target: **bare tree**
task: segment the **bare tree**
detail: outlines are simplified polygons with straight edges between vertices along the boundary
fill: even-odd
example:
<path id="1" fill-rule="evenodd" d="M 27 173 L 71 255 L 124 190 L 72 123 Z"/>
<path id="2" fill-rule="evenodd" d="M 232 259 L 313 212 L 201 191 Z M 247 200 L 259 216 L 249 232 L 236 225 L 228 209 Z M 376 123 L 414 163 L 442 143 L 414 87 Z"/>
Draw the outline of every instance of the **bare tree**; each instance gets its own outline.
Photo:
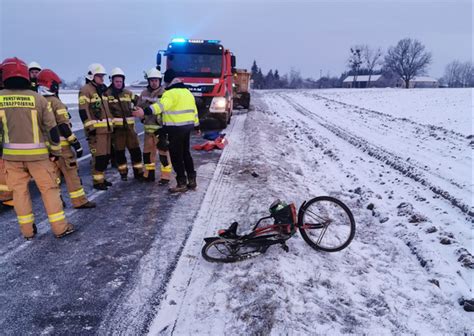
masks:
<path id="1" fill-rule="evenodd" d="M 386 56 L 385 57 L 385 66 L 392 71 L 401 77 L 401 78 L 405 83 L 405 87 L 409 88 L 410 80 L 416 76 L 425 72 L 426 68 L 432 61 L 432 57 L 430 52 L 425 51 L 425 46 L 415 39 L 406 38 L 399 41 L 395 47 L 390 47 Z"/>
<path id="2" fill-rule="evenodd" d="M 471 61 L 463 62 L 458 61 L 460 60 L 454 60 L 448 64 L 445 68 L 445 72 L 443 78 L 443 80 L 447 83 L 449 87 L 465 87 L 472 86 L 472 82 L 474 74 L 474 67 Z"/>
<path id="3" fill-rule="evenodd" d="M 461 70 L 461 62 L 458 60 L 457 60 L 450 62 L 445 68 L 444 80 L 445 80 L 449 87 L 455 87 L 459 86 L 461 82 L 460 78 Z"/>
<path id="4" fill-rule="evenodd" d="M 370 86 L 371 78 L 374 68 L 379 65 L 382 65 L 382 51 L 380 47 L 376 49 L 372 49 L 367 45 L 363 46 L 362 56 L 366 67 L 369 72 L 369 76 L 367 86 L 368 87 Z"/>
<path id="5" fill-rule="evenodd" d="M 363 63 L 362 58 L 362 53 L 364 46 L 362 45 L 357 45 L 350 48 L 350 50 L 351 54 L 348 59 L 348 65 L 351 70 L 352 70 L 353 74 L 353 86 L 355 87 L 360 67 Z"/>
<path id="6" fill-rule="evenodd" d="M 463 63 L 462 63 L 461 67 L 460 76 L 460 80 L 462 87 L 467 87 L 471 85 L 472 79 L 474 75 L 474 68 L 472 62 L 468 61 Z"/>

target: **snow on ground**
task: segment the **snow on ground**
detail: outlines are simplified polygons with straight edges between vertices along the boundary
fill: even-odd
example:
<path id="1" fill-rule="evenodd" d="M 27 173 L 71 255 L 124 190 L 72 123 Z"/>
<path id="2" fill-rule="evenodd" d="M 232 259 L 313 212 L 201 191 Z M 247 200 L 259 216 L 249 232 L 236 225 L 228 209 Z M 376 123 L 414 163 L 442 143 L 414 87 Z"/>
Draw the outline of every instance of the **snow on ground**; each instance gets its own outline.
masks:
<path id="1" fill-rule="evenodd" d="M 356 90 L 358 91 L 334 89 L 318 91 L 317 95 L 333 100 L 393 115 L 394 117 L 405 118 L 425 124 L 429 124 L 443 127 L 450 130 L 455 130 L 467 136 L 473 133 L 473 124 L 472 113 L 474 102 L 472 89 L 400 89 L 388 88 L 374 90 L 370 89 Z"/>
<path id="2" fill-rule="evenodd" d="M 466 104 L 472 96 L 472 90 L 380 90 L 299 91 L 266 91 L 254 93 L 255 111 L 235 116 L 228 132 L 229 144 L 223 152 L 186 245 L 149 330 L 151 334 L 366 334 L 457 334 L 472 333 L 472 313 L 463 310 L 462 301 L 473 297 L 472 217 L 472 133 L 466 125 L 472 123 L 472 105 Z M 204 237 L 214 236 L 216 231 L 236 220 L 240 223 L 239 231 L 248 230 L 258 218 L 266 215 L 271 202 L 277 198 L 298 204 L 317 195 L 332 195 L 347 204 L 355 216 L 357 228 L 356 236 L 349 247 L 341 252 L 329 253 L 314 251 L 297 235 L 288 242 L 290 250 L 287 254 L 276 245 L 261 256 L 234 264 L 215 264 L 204 261 L 200 255 Z"/>
<path id="3" fill-rule="evenodd" d="M 64 104 L 69 105 L 77 105 L 78 103 L 78 96 L 79 90 L 61 90 L 59 96 L 59 97 Z"/>

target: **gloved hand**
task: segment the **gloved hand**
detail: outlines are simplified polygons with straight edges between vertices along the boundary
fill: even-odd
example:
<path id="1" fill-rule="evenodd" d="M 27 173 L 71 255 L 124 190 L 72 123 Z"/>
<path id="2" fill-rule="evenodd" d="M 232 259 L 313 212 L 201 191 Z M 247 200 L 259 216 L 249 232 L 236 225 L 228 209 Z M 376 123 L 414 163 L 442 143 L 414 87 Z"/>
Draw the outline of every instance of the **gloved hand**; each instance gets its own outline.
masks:
<path id="1" fill-rule="evenodd" d="M 76 139 L 71 145 L 74 149 L 76 153 L 76 157 L 78 158 L 82 157 L 83 153 L 83 149 L 79 141 Z"/>
<path id="2" fill-rule="evenodd" d="M 167 155 L 159 155 L 159 159 L 161 164 L 165 167 L 169 165 L 169 161 L 168 160 Z"/>

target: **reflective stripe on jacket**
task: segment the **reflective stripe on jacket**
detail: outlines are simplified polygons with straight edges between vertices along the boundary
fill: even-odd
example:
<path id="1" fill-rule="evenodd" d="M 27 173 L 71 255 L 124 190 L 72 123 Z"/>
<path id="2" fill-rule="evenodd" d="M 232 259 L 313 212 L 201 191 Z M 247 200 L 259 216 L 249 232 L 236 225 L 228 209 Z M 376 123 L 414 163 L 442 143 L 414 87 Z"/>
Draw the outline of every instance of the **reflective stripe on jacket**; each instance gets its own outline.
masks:
<path id="1" fill-rule="evenodd" d="M 195 103 L 195 99 L 191 92 L 187 88 L 181 87 L 171 87 L 167 90 L 166 90 L 161 98 L 158 102 L 151 105 L 150 107 L 153 112 L 158 118 L 161 116 L 163 126 L 199 126 L 198 111 Z"/>
<path id="2" fill-rule="evenodd" d="M 96 130 L 97 133 L 111 133 L 113 130 L 113 124 L 108 104 L 108 100 L 106 96 L 100 96 L 96 86 L 90 82 L 82 87 L 79 93 L 79 111 L 84 127 L 87 131 Z"/>
<path id="3" fill-rule="evenodd" d="M 66 138 L 62 136 L 60 138 L 61 142 L 60 143 L 61 146 L 66 146 L 70 143 L 73 143 L 77 138 L 73 132 L 71 123 L 69 118 L 69 114 L 66 106 L 62 102 L 59 98 L 53 95 L 48 96 L 44 96 L 48 103 L 48 107 L 50 107 L 55 116 L 56 121 L 58 126 L 63 124 L 69 128 L 71 135 Z"/>
<path id="4" fill-rule="evenodd" d="M 46 145 L 47 140 L 51 143 L 51 150 L 60 154 L 60 148 L 59 143 L 53 143 L 50 138 L 50 130 L 56 126 L 56 121 L 54 115 L 49 107 L 46 99 L 37 93 L 30 90 L 5 90 L 0 91 L 0 119 L 3 135 L 3 159 L 9 161 L 37 161 L 49 158 L 49 151 Z"/>
<path id="5" fill-rule="evenodd" d="M 161 86 L 153 91 L 149 87 L 142 91 L 140 95 L 138 101 L 136 105 L 142 108 L 147 108 L 152 104 L 157 102 L 164 92 L 164 88 Z M 157 130 L 161 128 L 161 125 L 159 125 L 156 116 L 152 115 L 147 115 L 149 116 L 145 116 L 143 121 L 145 133 L 154 134 Z"/>

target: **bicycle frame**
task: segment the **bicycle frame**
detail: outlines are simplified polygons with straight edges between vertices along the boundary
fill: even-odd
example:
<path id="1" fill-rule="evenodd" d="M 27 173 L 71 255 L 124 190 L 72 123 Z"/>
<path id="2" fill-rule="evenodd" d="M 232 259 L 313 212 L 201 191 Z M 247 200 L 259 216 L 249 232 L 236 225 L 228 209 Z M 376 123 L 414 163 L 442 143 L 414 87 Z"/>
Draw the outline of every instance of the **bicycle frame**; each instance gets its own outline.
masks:
<path id="1" fill-rule="evenodd" d="M 228 229 L 218 230 L 218 237 L 204 237 L 205 243 L 201 253 L 206 260 L 212 262 L 234 262 L 264 253 L 272 245 L 280 244 L 282 249 L 288 252 L 286 241 L 299 231 L 302 237 L 313 249 L 328 252 L 337 252 L 348 246 L 354 236 L 355 230 L 355 222 L 353 216 L 348 207 L 339 200 L 329 196 L 319 196 L 303 202 L 298 210 L 297 215 L 294 203 L 290 204 L 291 210 L 283 208 L 270 207 L 272 215 L 260 218 L 249 233 L 242 235 L 237 234 L 238 223 L 234 222 Z M 322 240 L 332 223 L 339 221 L 342 215 L 345 224 L 349 229 L 347 239 L 338 245 L 325 245 Z M 317 202 L 327 202 L 331 205 L 336 206 L 338 216 L 335 217 L 325 211 L 319 211 L 319 207 L 309 208 L 314 204 L 326 204 Z M 266 220 L 275 220 L 272 224 L 261 224 Z M 209 254 L 209 250 L 217 253 L 217 257 Z M 319 230 L 314 234 L 308 234 L 312 230 Z M 219 248 L 225 248 L 228 252 L 222 252 Z"/>

